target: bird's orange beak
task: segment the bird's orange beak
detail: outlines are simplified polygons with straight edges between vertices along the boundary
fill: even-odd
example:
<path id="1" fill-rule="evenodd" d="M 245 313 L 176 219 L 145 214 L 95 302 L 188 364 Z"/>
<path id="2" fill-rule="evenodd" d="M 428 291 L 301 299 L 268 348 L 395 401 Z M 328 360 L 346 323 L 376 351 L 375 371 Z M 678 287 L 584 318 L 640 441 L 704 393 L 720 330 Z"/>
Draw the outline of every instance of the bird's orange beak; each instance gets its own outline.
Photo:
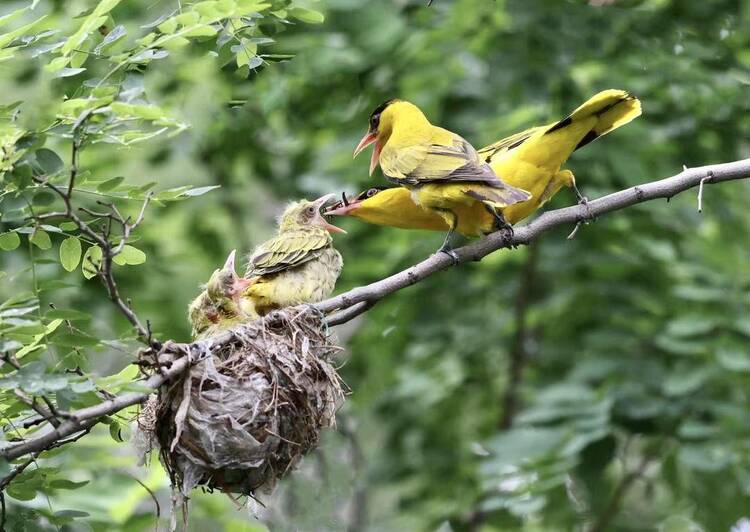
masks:
<path id="1" fill-rule="evenodd" d="M 232 295 L 236 298 L 250 285 L 252 280 L 240 277 L 236 274 L 236 267 L 235 263 L 236 257 L 236 249 L 233 249 L 228 256 L 225 262 L 223 269 L 227 269 L 231 271 L 233 276 L 233 280 Z"/>
<path id="2" fill-rule="evenodd" d="M 363 137 L 355 149 L 353 157 L 355 157 L 368 146 L 373 143 L 375 143 L 375 148 L 372 153 L 369 170 L 369 175 L 371 175 L 378 164 L 380 153 L 382 148 L 377 141 L 377 134 L 368 130 L 368 131 Z"/>
<path id="3" fill-rule="evenodd" d="M 313 202 L 316 208 L 316 217 L 310 222 L 314 225 L 317 225 L 325 229 L 330 232 L 342 233 L 346 234 L 345 230 L 329 223 L 320 212 L 322 208 L 337 196 L 334 194 L 327 194 L 318 199 Z"/>

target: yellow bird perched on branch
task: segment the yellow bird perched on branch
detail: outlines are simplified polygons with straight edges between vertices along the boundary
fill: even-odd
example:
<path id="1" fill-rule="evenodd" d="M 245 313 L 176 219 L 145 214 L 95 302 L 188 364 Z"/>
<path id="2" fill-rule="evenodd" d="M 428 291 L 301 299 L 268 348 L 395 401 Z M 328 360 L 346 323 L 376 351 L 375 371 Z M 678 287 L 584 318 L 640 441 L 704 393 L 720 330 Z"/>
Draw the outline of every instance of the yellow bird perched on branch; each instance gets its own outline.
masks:
<path id="1" fill-rule="evenodd" d="M 245 277 L 249 283 L 242 296 L 242 307 L 247 312 L 263 315 L 274 309 L 305 303 L 319 302 L 331 294 L 343 266 L 342 257 L 334 247 L 329 232 L 346 232 L 327 222 L 320 211 L 335 195 L 329 194 L 312 202 L 304 200 L 293 203 L 285 210 L 280 220 L 278 234 L 270 240 L 258 246 L 250 256 Z"/>
<path id="2" fill-rule="evenodd" d="M 465 211 L 476 207 L 483 208 L 494 217 L 496 228 L 509 227 L 503 217 L 503 210 L 507 207 L 530 198 L 532 194 L 504 183 L 472 146 L 459 135 L 431 124 L 419 108 L 413 104 L 402 100 L 391 100 L 376 108 L 369 118 L 369 129 L 354 151 L 355 156 L 370 144 L 375 143 L 370 165 L 370 175 L 378 163 L 387 179 L 410 190 L 415 203 L 439 215 L 448 226 L 448 232 L 440 250 L 451 254 L 450 239 Z"/>
<path id="3" fill-rule="evenodd" d="M 513 135 L 481 149 L 478 153 L 507 184 L 529 191 L 533 197 L 502 209 L 504 217 L 509 224 L 514 224 L 530 215 L 556 194 L 562 186 L 574 187 L 580 199 L 572 172 L 559 169 L 572 152 L 641 115 L 640 100 L 621 90 L 609 89 L 596 94 L 561 121 L 543 126 L 535 127 Z M 446 230 L 450 228 L 443 218 L 432 211 L 421 208 L 407 189 L 399 188 L 371 188 L 361 193 L 352 200 L 337 203 L 327 214 L 353 216 L 373 224 L 392 226 L 407 229 Z M 495 217 L 480 206 L 474 205 L 459 213 L 457 231 L 466 236 L 478 236 L 495 231 Z"/>
<path id="4" fill-rule="evenodd" d="M 249 280 L 241 278 L 235 272 L 235 260 L 236 250 L 232 250 L 227 258 L 223 267 L 214 271 L 211 276 L 203 291 L 189 306 L 188 314 L 194 338 L 202 338 L 210 336 L 243 322 L 257 318 L 257 314 L 248 314 L 240 309 L 239 301 L 240 295 L 249 284 Z"/>

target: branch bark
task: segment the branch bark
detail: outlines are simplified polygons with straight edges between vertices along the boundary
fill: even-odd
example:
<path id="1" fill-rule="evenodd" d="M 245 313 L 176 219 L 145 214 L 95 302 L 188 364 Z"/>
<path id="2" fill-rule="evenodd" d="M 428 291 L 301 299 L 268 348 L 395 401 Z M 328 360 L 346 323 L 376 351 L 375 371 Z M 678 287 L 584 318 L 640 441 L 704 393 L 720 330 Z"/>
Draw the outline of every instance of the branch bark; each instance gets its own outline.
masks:
<path id="1" fill-rule="evenodd" d="M 737 161 L 688 169 L 674 176 L 636 186 L 590 201 L 585 205 L 578 205 L 545 212 L 529 224 L 516 228 L 512 238 L 499 231 L 471 244 L 455 249 L 458 259 L 455 264 L 478 260 L 497 250 L 527 244 L 544 233 L 558 226 L 588 221 L 605 214 L 647 201 L 661 198 L 668 199 L 689 189 L 700 185 L 702 181 L 706 185 L 750 177 L 750 158 Z M 374 304 L 385 296 L 419 282 L 425 278 L 454 265 L 453 259 L 444 254 L 435 254 L 408 269 L 366 286 L 356 288 L 317 304 L 318 309 L 327 313 L 334 310 L 347 308 L 364 301 Z"/>
<path id="2" fill-rule="evenodd" d="M 750 158 L 733 162 L 687 169 L 675 176 L 629 188 L 580 205 L 548 211 L 529 224 L 516 228 L 512 237 L 502 232 L 494 233 L 478 241 L 455 250 L 458 256 L 457 264 L 469 261 L 477 261 L 500 249 L 527 244 L 555 227 L 581 222 L 640 203 L 660 198 L 669 198 L 694 187 L 750 177 Z M 317 310 L 327 314 L 334 311 L 335 323 L 343 323 L 363 312 L 385 296 L 407 287 L 454 265 L 453 259 L 440 252 L 403 271 L 368 285 L 356 288 L 314 305 Z M 8 445 L 0 450 L 0 457 L 11 460 L 54 447 L 60 440 L 88 430 L 104 417 L 145 400 L 149 394 L 129 392 L 95 405 L 71 412 L 58 427 L 46 427 L 47 431 L 21 442 Z M 169 342 L 159 346 L 157 361 L 163 365 L 160 372 L 143 381 L 147 387 L 155 389 L 180 374 L 189 366 L 209 356 L 213 347 L 235 342 L 235 331 L 227 331 L 212 338 L 188 344 Z M 263 318 L 270 323 L 280 318 L 272 313 Z M 149 350 L 156 352 L 155 341 Z M 244 330 L 241 325 L 236 331 Z M 352 306 L 354 311 L 346 312 Z"/>

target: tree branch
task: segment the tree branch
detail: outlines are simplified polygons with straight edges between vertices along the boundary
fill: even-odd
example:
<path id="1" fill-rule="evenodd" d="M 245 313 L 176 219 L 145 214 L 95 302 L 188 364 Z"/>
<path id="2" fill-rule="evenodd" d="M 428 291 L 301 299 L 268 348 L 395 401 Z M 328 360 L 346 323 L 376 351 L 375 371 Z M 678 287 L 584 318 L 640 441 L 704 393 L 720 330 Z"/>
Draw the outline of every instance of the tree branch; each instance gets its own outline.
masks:
<path id="1" fill-rule="evenodd" d="M 73 201 L 76 180 L 79 170 L 80 151 L 85 139 L 83 134 L 79 135 L 79 131 L 93 114 L 94 110 L 87 110 L 78 117 L 72 128 L 72 134 L 70 170 L 65 187 L 55 185 L 47 178 L 33 178 L 36 182 L 47 187 L 60 197 L 65 208 L 64 212 L 54 212 L 33 217 L 40 222 L 50 217 L 64 217 L 74 223 L 81 234 L 86 236 L 102 250 L 101 265 L 96 265 L 96 272 L 105 286 L 109 298 L 135 329 L 139 339 L 157 350 L 161 345 L 152 336 L 150 329 L 143 324 L 131 308 L 121 297 L 113 273 L 113 259 L 122 252 L 131 234 L 143 220 L 151 195 L 147 194 L 135 222 L 123 217 L 115 205 L 111 203 L 103 205 L 109 209 L 109 213 L 96 213 L 85 208 L 78 209 L 92 216 L 107 218 L 107 227 L 101 234 L 96 231 L 75 212 Z M 122 234 L 118 244 L 114 246 L 110 239 L 112 222 L 119 223 L 122 229 Z"/>
<path id="2" fill-rule="evenodd" d="M 455 250 L 458 256 L 458 263 L 477 261 L 497 250 L 529 243 L 544 233 L 558 226 L 577 223 L 640 203 L 659 198 L 668 198 L 701 184 L 711 184 L 750 177 L 750 158 L 734 162 L 688 169 L 675 176 L 626 189 L 580 205 L 548 211 L 527 225 L 516 228 L 512 238 L 501 232 L 494 233 L 478 241 Z M 455 261 L 440 252 L 403 271 L 368 285 L 356 288 L 314 305 L 317 310 L 326 313 L 339 310 L 330 319 L 336 323 L 343 323 L 364 311 L 384 297 L 452 266 Z M 89 407 L 70 412 L 58 427 L 46 427 L 47 431 L 22 442 L 10 444 L 0 449 L 0 456 L 10 461 L 30 453 L 36 453 L 56 446 L 64 438 L 87 431 L 104 417 L 145 400 L 149 394 L 129 392 Z M 148 351 L 154 354 L 160 371 L 142 382 L 147 388 L 155 389 L 171 379 L 180 375 L 185 369 L 209 356 L 215 347 L 235 342 L 246 326 L 241 326 L 213 337 L 188 344 L 166 342 L 163 346 L 153 341 Z M 261 318 L 271 324 L 281 318 L 275 312 Z M 346 312 L 351 306 L 357 310 Z"/>
<path id="3" fill-rule="evenodd" d="M 583 204 L 545 212 L 529 224 L 515 228 L 513 237 L 509 239 L 500 230 L 478 241 L 454 250 L 458 256 L 457 264 L 472 261 L 478 261 L 497 250 L 527 244 L 544 233 L 559 226 L 587 221 L 605 214 L 647 201 L 662 198 L 668 199 L 700 184 L 712 184 L 750 177 L 750 158 L 733 162 L 687 169 L 675 176 L 625 189 Z M 433 274 L 451 267 L 455 260 L 440 252 L 403 271 L 366 286 L 356 288 L 320 303 L 315 306 L 325 313 L 338 309 L 346 308 L 366 300 L 373 304 L 387 295 L 416 283 Z"/>

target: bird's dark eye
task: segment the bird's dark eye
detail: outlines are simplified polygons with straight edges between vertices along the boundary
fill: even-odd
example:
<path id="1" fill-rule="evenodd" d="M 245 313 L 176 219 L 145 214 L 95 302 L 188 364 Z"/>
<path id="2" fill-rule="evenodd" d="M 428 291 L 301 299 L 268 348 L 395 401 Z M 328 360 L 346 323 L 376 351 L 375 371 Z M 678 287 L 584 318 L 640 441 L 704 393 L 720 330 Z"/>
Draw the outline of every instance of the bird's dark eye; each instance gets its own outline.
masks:
<path id="1" fill-rule="evenodd" d="M 310 216 L 315 214 L 315 208 L 312 206 L 308 207 L 305 211 L 307 215 L 311 215 Z"/>
<path id="2" fill-rule="evenodd" d="M 380 115 L 380 113 L 379 113 L 372 115 L 370 118 L 370 131 L 376 131 L 379 125 Z"/>
<path id="3" fill-rule="evenodd" d="M 376 188 L 370 188 L 366 193 L 366 197 L 368 198 L 372 197 L 378 193 L 380 191 Z"/>

